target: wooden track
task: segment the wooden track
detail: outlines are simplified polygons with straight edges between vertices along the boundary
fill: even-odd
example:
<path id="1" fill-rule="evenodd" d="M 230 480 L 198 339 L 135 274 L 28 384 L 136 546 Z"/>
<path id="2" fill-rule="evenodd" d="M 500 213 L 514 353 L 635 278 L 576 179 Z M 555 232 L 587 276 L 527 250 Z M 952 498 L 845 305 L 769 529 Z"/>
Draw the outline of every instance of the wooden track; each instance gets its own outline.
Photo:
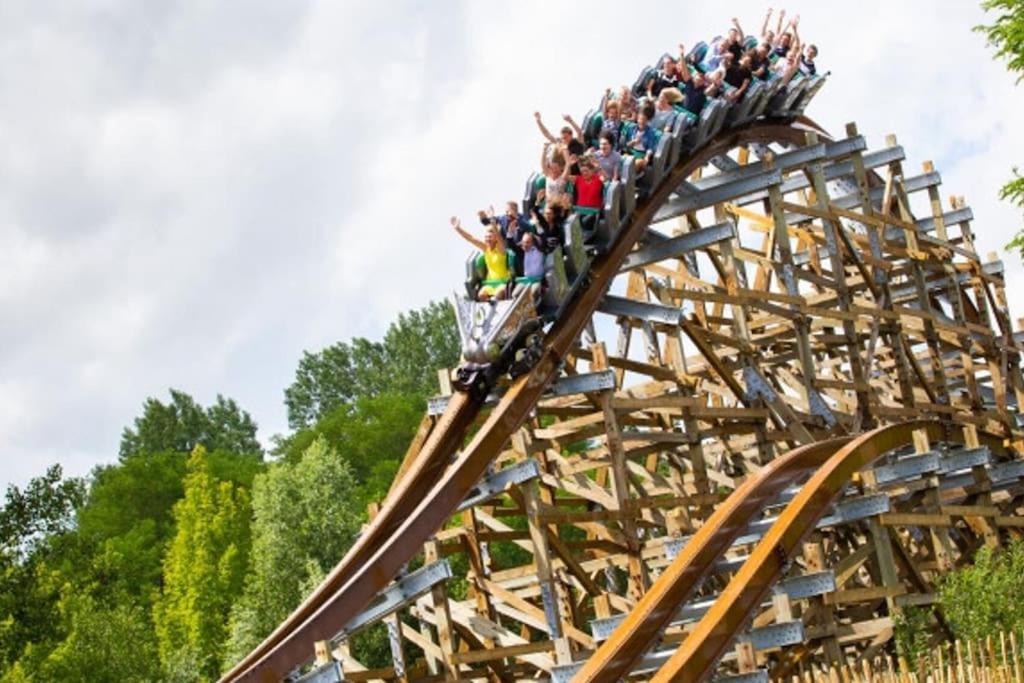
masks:
<path id="1" fill-rule="evenodd" d="M 1019 357 L 998 263 L 981 264 L 962 199 L 944 213 L 933 168 L 908 177 L 896 141 L 870 153 L 852 125 L 845 139 L 831 141 L 809 120 L 759 122 L 722 132 L 691 158 L 683 159 L 637 208 L 611 249 L 591 265 L 591 283 L 545 337 L 545 354 L 534 368 L 487 402 L 454 393 L 441 414 L 426 417 L 392 491 L 358 542 L 320 587 L 269 638 L 221 679 L 278 681 L 313 659 L 353 680 L 521 680 L 550 676 L 558 680 L 699 680 L 714 673 L 793 672 L 817 663 L 872 657 L 891 645 L 893 616 L 909 606 L 932 606 L 935 577 L 969 560 L 976 549 L 1019 535 L 1023 468 L 1014 464 L 1021 445 L 1015 407 L 1024 396 Z M 383 617 L 393 638 L 393 667 L 368 672 L 348 655 L 345 629 L 410 564 L 448 558 L 455 578 L 408 597 Z M 813 528 L 841 492 L 846 502 L 885 503 L 885 510 Z M 832 571 L 834 589 L 790 599 L 777 586 Z M 799 622 L 801 641 L 758 650 L 751 644 L 774 626 L 791 629 Z M 461 504 L 484 482 L 526 465 L 534 472 Z M 594 337 L 617 330 L 614 355 Z M 936 611 L 936 634 L 946 626 Z M 407 661 L 413 646 L 421 660 Z"/>

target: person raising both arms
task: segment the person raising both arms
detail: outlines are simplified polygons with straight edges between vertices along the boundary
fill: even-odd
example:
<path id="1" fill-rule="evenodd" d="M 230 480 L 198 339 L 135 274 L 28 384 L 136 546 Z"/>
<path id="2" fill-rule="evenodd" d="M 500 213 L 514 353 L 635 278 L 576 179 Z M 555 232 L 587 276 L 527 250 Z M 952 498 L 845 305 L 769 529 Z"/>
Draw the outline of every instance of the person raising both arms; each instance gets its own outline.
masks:
<path id="1" fill-rule="evenodd" d="M 563 115 L 563 119 L 567 124 L 560 129 L 560 135 L 557 139 L 543 123 L 540 112 L 534 112 L 534 118 L 541 133 L 547 141 L 553 145 L 561 144 L 570 154 L 577 156 L 583 155 L 585 151 L 585 146 L 583 142 L 583 133 L 581 129 L 569 114 Z M 570 175 L 579 175 L 579 168 L 574 166 L 570 170 Z"/>
<path id="2" fill-rule="evenodd" d="M 507 298 L 507 289 L 514 270 L 514 264 L 509 263 L 515 259 L 510 253 L 497 225 L 493 223 L 487 227 L 483 241 L 479 240 L 462 228 L 460 219 L 454 216 L 449 220 L 457 234 L 481 251 L 485 269 L 485 275 L 477 295 L 477 301 L 500 300 Z"/>

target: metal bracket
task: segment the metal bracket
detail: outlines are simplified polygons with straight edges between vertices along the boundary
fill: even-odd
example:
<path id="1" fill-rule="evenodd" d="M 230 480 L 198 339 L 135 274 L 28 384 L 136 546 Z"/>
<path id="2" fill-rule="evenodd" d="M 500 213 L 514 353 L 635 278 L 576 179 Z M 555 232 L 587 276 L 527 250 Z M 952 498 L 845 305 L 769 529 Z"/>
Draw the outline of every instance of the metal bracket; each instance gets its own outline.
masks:
<path id="1" fill-rule="evenodd" d="M 761 669 L 751 672 L 717 677 L 712 681 L 715 683 L 769 683 L 769 675 L 767 669 Z"/>
<path id="2" fill-rule="evenodd" d="M 1024 461 L 1019 460 L 992 464 L 989 468 L 988 477 L 993 484 L 1000 483 L 1017 480 L 1024 477 Z"/>
<path id="3" fill-rule="evenodd" d="M 738 638 L 742 640 L 749 641 L 756 651 L 782 647 L 801 643 L 805 640 L 803 622 L 795 620 L 752 629 L 746 634 Z"/>
<path id="4" fill-rule="evenodd" d="M 616 389 L 614 370 L 604 370 L 595 372 L 563 377 L 555 381 L 544 395 L 544 398 L 548 398 Z M 428 413 L 432 416 L 440 415 L 444 412 L 451 398 L 450 396 L 436 396 L 428 399 Z M 486 404 L 494 404 L 501 398 L 501 393 L 491 393 L 486 400 Z"/>
<path id="5" fill-rule="evenodd" d="M 523 483 L 540 476 L 540 464 L 535 460 L 531 458 L 484 477 L 457 509 L 461 511 L 478 504 L 502 492 L 511 486 Z"/>
<path id="6" fill-rule="evenodd" d="M 320 666 L 295 679 L 293 683 L 344 683 L 344 678 L 340 662 L 334 661 Z"/>
<path id="7" fill-rule="evenodd" d="M 991 459 L 991 453 L 987 447 L 978 447 L 980 448 L 966 449 L 958 451 L 954 451 L 950 454 L 939 459 L 938 474 L 944 475 L 963 470 L 969 469 L 975 466 L 984 465 L 988 464 Z"/>
<path id="8" fill-rule="evenodd" d="M 773 593 L 780 594 L 785 594 L 792 599 L 805 599 L 809 597 L 827 594 L 836 590 L 835 575 L 832 570 L 824 571 L 806 574 L 784 580 L 772 588 Z"/>
<path id="9" fill-rule="evenodd" d="M 614 316 L 623 316 L 650 322 L 678 326 L 682 320 L 682 309 L 656 304 L 641 302 L 626 298 L 612 295 L 606 295 L 598 307 L 597 311 Z"/>
<path id="10" fill-rule="evenodd" d="M 630 253 L 624 260 L 619 273 L 673 258 L 679 258 L 691 252 L 736 237 L 735 226 L 730 221 L 683 234 L 654 243 Z"/>
<path id="11" fill-rule="evenodd" d="M 831 513 L 821 518 L 817 524 L 816 528 L 840 525 L 864 519 L 888 512 L 890 508 L 890 500 L 887 494 L 877 494 L 857 498 L 835 505 Z"/>
<path id="12" fill-rule="evenodd" d="M 551 669 L 551 683 L 570 683 L 577 673 L 583 668 L 584 662 L 579 662 L 571 664 L 556 666 Z"/>
<path id="13" fill-rule="evenodd" d="M 743 379 L 746 386 L 745 397 L 749 400 L 755 400 L 759 398 L 763 398 L 768 401 L 772 401 L 776 398 L 776 394 L 774 390 L 762 375 L 755 369 L 749 366 L 743 368 Z"/>
<path id="14" fill-rule="evenodd" d="M 424 566 L 392 584 L 377 595 L 371 605 L 351 620 L 335 635 L 334 640 L 343 640 L 359 630 L 379 621 L 393 612 L 413 602 L 416 598 L 430 590 L 434 585 L 444 582 L 452 577 L 451 569 L 447 560 L 440 560 Z"/>
<path id="15" fill-rule="evenodd" d="M 925 453 L 902 458 L 891 464 L 875 467 L 874 471 L 875 479 L 878 484 L 888 484 L 916 477 L 923 474 L 937 471 L 939 467 L 939 454 L 933 450 Z"/>

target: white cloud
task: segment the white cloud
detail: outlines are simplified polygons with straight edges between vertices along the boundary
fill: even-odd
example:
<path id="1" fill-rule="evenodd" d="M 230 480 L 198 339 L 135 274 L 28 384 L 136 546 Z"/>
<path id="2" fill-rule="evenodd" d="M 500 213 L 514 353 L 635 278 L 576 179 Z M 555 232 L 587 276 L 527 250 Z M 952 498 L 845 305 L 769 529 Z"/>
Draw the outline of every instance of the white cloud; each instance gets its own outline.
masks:
<path id="1" fill-rule="evenodd" d="M 148 4 L 110 1 L 55 9 L 27 2 L 0 5 L 0 256 L 0 448 L 4 481 L 21 483 L 56 459 L 78 474 L 115 457 L 118 438 L 148 395 L 163 396 L 171 385 L 209 402 L 217 392 L 236 398 L 259 421 L 263 438 L 286 428 L 282 395 L 302 351 L 356 335 L 378 336 L 395 313 L 445 295 L 457 286 L 466 250 L 446 225 L 453 213 L 470 223 L 477 208 L 518 197 L 540 151 L 531 113 L 538 108 L 551 125 L 566 111 L 580 118 L 606 87 L 626 83 L 663 51 L 723 32 L 733 11 L 753 33 L 761 19 L 762 4 L 648 3 L 642 17 L 618 3 L 550 4 L 266 2 Z M 964 194 L 974 208 L 981 251 L 999 249 L 1020 224 L 1020 214 L 994 197 L 1024 147 L 1024 136 L 1016 122 L 1024 96 L 971 27 L 984 18 L 974 3 L 863 1 L 856 13 L 840 3 L 794 3 L 805 36 L 821 47 L 820 61 L 834 76 L 808 112 L 836 134 L 853 119 L 876 147 L 893 131 L 908 151 L 907 172 L 932 158 L 944 176 L 944 193 Z M 1019 262 L 1009 256 L 1010 283 L 1024 283 Z"/>

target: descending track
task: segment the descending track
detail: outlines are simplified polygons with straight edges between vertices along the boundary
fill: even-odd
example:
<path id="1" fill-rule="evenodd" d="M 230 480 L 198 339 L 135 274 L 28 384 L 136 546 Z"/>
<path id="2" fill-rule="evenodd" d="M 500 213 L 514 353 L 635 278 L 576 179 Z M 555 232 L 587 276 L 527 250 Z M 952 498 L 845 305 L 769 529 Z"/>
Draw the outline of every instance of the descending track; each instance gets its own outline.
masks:
<path id="1" fill-rule="evenodd" d="M 525 515 L 530 532 L 517 532 L 490 513 L 472 512 L 461 542 L 471 550 L 476 612 L 450 600 L 464 652 L 455 652 L 444 591 L 415 604 L 420 634 L 406 634 L 434 662 L 433 679 L 511 681 L 550 675 L 556 681 L 705 680 L 753 618 L 760 624 L 773 615 L 757 608 L 793 567 L 794 554 L 851 481 L 862 497 L 884 498 L 889 517 L 873 514 L 867 536 L 854 525 L 829 532 L 829 556 L 842 582 L 860 580 L 842 599 L 810 596 L 807 647 L 835 658 L 868 655 L 885 643 L 901 580 L 912 583 L 926 605 L 931 576 L 968 560 L 979 544 L 996 544 L 1019 526 L 1024 468 L 1013 460 L 1020 437 L 1011 401 L 1024 395 L 1015 338 L 996 269 L 981 266 L 963 211 L 943 214 L 938 202 L 936 173 L 907 179 L 901 167 L 902 151 L 893 144 L 870 156 L 853 128 L 835 142 L 808 118 L 741 118 L 724 126 L 728 110 L 717 111 L 719 131 L 683 156 L 670 145 L 658 148 L 666 169 L 659 183 L 641 199 L 605 253 L 591 263 L 587 282 L 544 339 L 544 354 L 530 372 L 510 384 L 496 403 L 485 405 L 484 396 L 454 393 L 437 419 L 426 417 L 381 511 L 326 580 L 263 642 L 221 680 L 282 681 L 313 655 L 313 642 L 334 640 L 418 555 L 494 465 L 535 465 L 533 477 L 504 488 L 507 515 Z M 510 539 L 534 555 L 525 571 L 491 572 L 481 538 Z M 614 374 L 613 384 L 578 389 L 579 399 L 544 401 L 544 393 L 557 380 L 579 375 L 581 359 L 593 372 Z M 595 314 L 613 315 L 620 325 L 619 356 L 608 359 L 601 345 L 581 348 L 581 333 L 592 331 Z M 874 623 L 865 648 L 856 633 L 843 642 L 833 614 L 861 599 L 854 617 Z M 878 549 L 890 544 L 890 533 L 903 569 L 856 548 L 870 536 Z M 917 220 L 912 214 L 908 194 L 927 191 L 932 218 Z M 586 531 L 582 555 L 559 538 L 561 523 Z M 732 577 L 716 569 L 737 546 L 752 547 Z M 764 239 L 761 253 L 737 236 L 737 224 L 748 221 Z M 645 336 L 647 363 L 629 357 L 629 339 L 638 328 Z M 716 271 L 717 283 L 699 276 L 695 252 L 700 250 Z M 648 228 L 675 219 L 685 224 L 670 239 Z M 577 457 L 563 449 L 596 438 L 602 443 Z M 618 275 L 629 277 L 625 298 L 608 294 Z M 807 657 L 771 656 L 783 672 Z M 593 638 L 576 626 L 583 613 L 599 617 L 592 622 Z M 661 563 L 669 543 L 686 539 L 675 559 Z M 627 389 L 626 373 L 646 374 L 652 381 Z M 411 680 L 397 659 L 386 679 Z M 713 211 L 717 224 L 703 229 L 697 211 Z M 701 183 L 702 172 L 719 169 L 722 181 Z M 557 422 L 547 428 L 531 415 L 543 410 Z M 746 166 L 750 149 L 761 150 L 763 163 Z M 696 625 L 679 621 L 680 609 L 699 615 Z M 779 517 L 762 518 L 767 508 L 787 503 Z M 755 660 L 728 665 L 748 676 Z M 688 359 L 683 351 L 684 334 L 699 353 Z M 618 623 L 600 638 L 594 622 Z M 682 316 L 682 303 L 696 301 L 693 316 Z M 948 444 L 966 443 L 975 450 L 948 451 Z M 875 474 L 896 468 L 911 479 Z M 999 455 L 991 466 L 978 451 Z M 886 464 L 862 473 L 879 456 Z M 439 646 L 422 633 L 436 629 Z M 679 646 L 655 653 L 658 642 Z M 956 220 L 962 237 L 948 237 Z M 749 283 L 745 263 L 758 269 Z"/>
<path id="2" fill-rule="evenodd" d="M 912 440 L 915 431 L 925 432 L 931 440 L 949 439 L 950 431 L 937 422 L 914 422 L 884 427 L 862 435 L 845 445 L 821 465 L 761 541 L 730 584 L 730 589 L 707 613 L 690 636 L 652 680 L 661 683 L 668 681 L 700 681 L 705 679 L 748 615 L 762 600 L 771 586 L 785 570 L 785 565 L 842 489 L 857 472 L 885 453 Z M 999 440 L 992 440 L 994 446 L 999 447 Z"/>
<path id="3" fill-rule="evenodd" d="M 589 660 L 574 680 L 581 682 L 612 682 L 622 679 L 638 662 L 649 645 L 667 625 L 680 605 L 684 604 L 701 584 L 717 559 L 723 555 L 733 541 L 759 512 L 784 489 L 812 473 L 850 440 L 846 439 L 833 439 L 800 447 L 773 461 L 756 476 L 749 479 L 725 501 L 699 530 L 630 614 L 628 618 Z"/>
<path id="4" fill-rule="evenodd" d="M 703 579 L 716 560 L 767 501 L 803 476 L 813 473 L 758 545 L 722 594 L 672 656 L 651 680 L 660 683 L 671 681 L 699 682 L 706 679 L 754 610 L 783 573 L 801 543 L 855 474 L 882 455 L 912 441 L 915 431 L 937 441 L 959 436 L 937 422 L 917 421 L 879 428 L 853 439 L 834 440 L 801 447 L 776 460 L 740 488 L 711 517 L 623 623 L 573 679 L 577 683 L 615 682 L 622 679 L 635 665 L 655 637 Z M 983 437 L 987 446 L 1001 450 L 1000 439 Z"/>

